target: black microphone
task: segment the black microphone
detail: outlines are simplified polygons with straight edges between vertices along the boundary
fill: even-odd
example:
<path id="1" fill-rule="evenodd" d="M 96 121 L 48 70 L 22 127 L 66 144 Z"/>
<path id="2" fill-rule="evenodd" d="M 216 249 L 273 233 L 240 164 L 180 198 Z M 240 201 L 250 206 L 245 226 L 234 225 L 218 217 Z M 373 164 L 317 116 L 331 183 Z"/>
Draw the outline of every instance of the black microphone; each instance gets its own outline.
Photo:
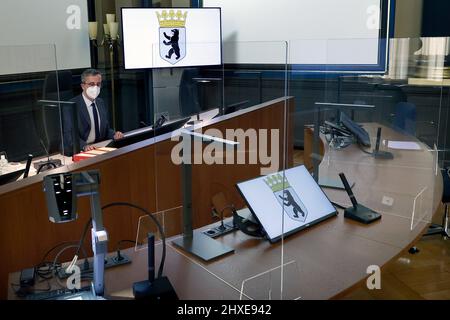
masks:
<path id="1" fill-rule="evenodd" d="M 155 256 L 154 252 L 155 244 L 155 238 L 153 233 L 148 233 L 148 279 L 151 284 L 155 279 Z"/>
<path id="2" fill-rule="evenodd" d="M 345 173 L 340 173 L 339 175 L 346 191 L 355 209 L 357 211 L 358 203 L 347 180 L 344 174 Z"/>
<path id="3" fill-rule="evenodd" d="M 339 175 L 347 193 L 351 201 L 353 206 L 349 207 L 344 210 L 344 217 L 366 224 L 370 223 L 381 218 L 381 214 L 378 213 L 369 208 L 362 205 L 358 203 L 354 195 L 352 190 L 349 185 L 344 173 L 340 173 Z"/>
<path id="4" fill-rule="evenodd" d="M 133 294 L 136 299 L 146 299 L 150 301 L 171 300 L 178 300 L 178 297 L 174 289 L 169 280 L 166 276 L 162 276 L 155 278 L 155 238 L 153 233 L 148 233 L 148 280 L 133 283 Z"/>
<path id="5" fill-rule="evenodd" d="M 381 151 L 379 150 L 381 138 L 381 132 L 382 128 L 380 127 L 378 127 L 377 133 L 377 137 L 376 144 L 375 148 L 372 154 L 377 159 L 393 159 L 394 157 L 392 153 L 390 152 L 385 151 Z"/>
<path id="6" fill-rule="evenodd" d="M 27 178 L 29 174 L 30 167 L 32 162 L 33 156 L 34 155 L 30 154 L 27 157 L 27 159 L 26 166 L 23 178 Z"/>

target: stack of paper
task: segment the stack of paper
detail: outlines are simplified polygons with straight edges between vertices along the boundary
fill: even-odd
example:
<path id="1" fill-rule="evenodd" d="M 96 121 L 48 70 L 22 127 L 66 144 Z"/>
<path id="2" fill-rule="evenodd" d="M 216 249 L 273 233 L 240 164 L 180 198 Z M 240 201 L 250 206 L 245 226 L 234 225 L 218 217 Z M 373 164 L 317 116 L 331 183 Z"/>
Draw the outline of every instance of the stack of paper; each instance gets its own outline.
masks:
<path id="1" fill-rule="evenodd" d="M 407 150 L 421 150 L 421 149 L 420 145 L 416 142 L 412 141 L 390 141 L 389 139 L 387 146 L 392 149 Z"/>
<path id="2" fill-rule="evenodd" d="M 76 162 L 90 158 L 95 157 L 95 156 L 104 154 L 111 151 L 116 150 L 116 148 L 102 147 L 100 148 L 96 148 L 96 149 L 84 152 L 82 152 L 73 156 L 73 161 Z"/>

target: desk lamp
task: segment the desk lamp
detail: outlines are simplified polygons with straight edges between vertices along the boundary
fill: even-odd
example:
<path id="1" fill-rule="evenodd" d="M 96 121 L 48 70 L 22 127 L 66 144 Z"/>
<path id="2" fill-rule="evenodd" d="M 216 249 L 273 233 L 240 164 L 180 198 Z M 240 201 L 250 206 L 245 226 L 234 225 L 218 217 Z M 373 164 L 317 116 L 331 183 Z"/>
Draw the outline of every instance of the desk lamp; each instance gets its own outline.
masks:
<path id="1" fill-rule="evenodd" d="M 73 221 L 77 219 L 77 212 L 76 197 L 90 196 L 90 201 L 92 220 L 92 247 L 94 255 L 94 280 L 92 284 L 92 289 L 90 293 L 95 299 L 104 295 L 104 263 L 107 250 L 108 235 L 103 225 L 99 193 L 99 174 L 97 170 L 75 173 L 66 173 L 50 175 L 44 177 L 44 189 L 47 203 L 49 220 L 54 223 L 63 223 Z"/>
<path id="2" fill-rule="evenodd" d="M 215 143 L 221 145 L 225 145 L 227 149 L 236 147 L 239 143 L 183 129 L 181 133 L 183 144 L 182 179 L 183 195 L 183 237 L 177 239 L 172 242 L 173 244 L 205 261 L 209 261 L 234 251 L 233 249 L 215 240 L 201 232 L 197 231 L 193 231 L 192 222 L 192 187 L 191 142 L 191 138 L 195 141 L 199 141 L 203 143 Z"/>

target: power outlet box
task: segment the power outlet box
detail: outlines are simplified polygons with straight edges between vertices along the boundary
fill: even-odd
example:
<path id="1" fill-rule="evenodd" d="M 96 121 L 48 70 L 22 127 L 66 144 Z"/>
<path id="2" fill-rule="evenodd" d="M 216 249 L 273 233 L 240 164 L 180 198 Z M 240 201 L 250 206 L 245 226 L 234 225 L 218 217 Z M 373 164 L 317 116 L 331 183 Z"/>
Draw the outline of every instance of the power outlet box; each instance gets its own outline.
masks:
<path id="1" fill-rule="evenodd" d="M 118 260 L 116 255 L 107 257 L 105 260 L 105 269 L 127 264 L 131 263 L 131 259 L 125 255 L 121 254 L 122 259 Z M 88 268 L 87 270 L 83 268 L 83 264 L 84 258 L 80 263 L 76 264 L 80 267 L 82 275 L 84 273 L 92 273 L 93 271 L 93 264 L 92 260 L 88 261 L 90 262 L 89 270 Z M 67 273 L 65 267 L 63 267 L 58 270 L 57 274 L 59 279 L 65 279 L 72 275 L 68 273 Z"/>

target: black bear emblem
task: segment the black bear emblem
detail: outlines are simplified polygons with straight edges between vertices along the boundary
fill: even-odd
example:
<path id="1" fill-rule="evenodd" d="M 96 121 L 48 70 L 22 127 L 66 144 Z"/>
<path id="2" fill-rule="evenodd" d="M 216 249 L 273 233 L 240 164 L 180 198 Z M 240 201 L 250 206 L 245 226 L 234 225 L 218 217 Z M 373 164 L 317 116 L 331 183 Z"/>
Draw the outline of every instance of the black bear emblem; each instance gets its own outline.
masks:
<path id="1" fill-rule="evenodd" d="M 175 54 L 177 61 L 180 57 L 180 48 L 178 43 L 179 41 L 179 30 L 177 29 L 172 29 L 171 32 L 172 32 L 172 36 L 168 36 L 165 31 L 164 34 L 163 32 L 165 38 L 170 41 L 163 41 L 164 45 L 171 46 L 171 48 L 166 56 L 166 58 L 171 59 L 172 56 L 175 52 Z"/>

